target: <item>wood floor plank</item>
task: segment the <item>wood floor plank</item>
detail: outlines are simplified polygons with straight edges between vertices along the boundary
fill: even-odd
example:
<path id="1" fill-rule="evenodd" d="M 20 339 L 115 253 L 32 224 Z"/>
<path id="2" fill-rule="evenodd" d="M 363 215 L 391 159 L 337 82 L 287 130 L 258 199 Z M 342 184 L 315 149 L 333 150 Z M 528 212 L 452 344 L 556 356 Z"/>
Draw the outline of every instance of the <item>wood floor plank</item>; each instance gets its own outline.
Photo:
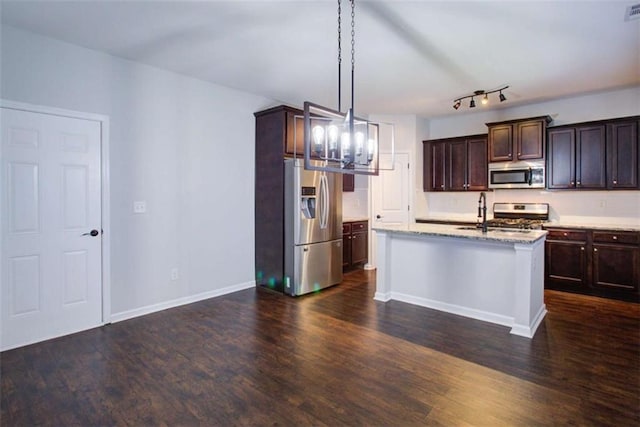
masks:
<path id="1" fill-rule="evenodd" d="M 466 426 L 593 425 L 630 426 L 640 424 L 640 305 L 554 291 L 544 292 L 548 313 L 533 340 L 511 335 L 508 328 L 394 301 L 383 303 L 374 301 L 375 272 L 357 271 L 346 274 L 344 284 L 295 299 L 260 288 L 247 290 L 10 351 L 0 353 L 0 426 L 63 425 L 168 425 L 233 425 L 326 426 L 349 425 L 384 426 Z"/>

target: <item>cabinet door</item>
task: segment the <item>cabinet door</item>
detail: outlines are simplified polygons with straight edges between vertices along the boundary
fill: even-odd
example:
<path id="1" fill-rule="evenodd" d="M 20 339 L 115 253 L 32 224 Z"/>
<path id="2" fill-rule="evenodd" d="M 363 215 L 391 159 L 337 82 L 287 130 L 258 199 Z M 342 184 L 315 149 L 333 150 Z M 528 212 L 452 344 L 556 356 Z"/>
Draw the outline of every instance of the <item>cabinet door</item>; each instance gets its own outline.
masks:
<path id="1" fill-rule="evenodd" d="M 488 173 L 487 150 L 487 138 L 467 139 L 467 190 L 478 191 L 486 190 L 488 187 Z"/>
<path id="2" fill-rule="evenodd" d="M 342 266 L 343 264 L 343 270 L 348 269 L 351 265 L 351 235 L 349 234 L 347 235 L 343 235 L 343 255 L 342 259 L 343 261 Z"/>
<path id="3" fill-rule="evenodd" d="M 513 160 L 513 128 L 511 124 L 506 125 L 499 125 L 490 127 L 488 136 L 489 154 L 489 162 L 509 161 Z"/>
<path id="4" fill-rule="evenodd" d="M 548 240 L 545 245 L 545 283 L 546 287 L 553 289 L 571 290 L 580 292 L 584 292 L 588 290 L 587 272 L 587 251 L 585 250 L 586 242 L 564 241 L 550 241 Z"/>
<path id="5" fill-rule="evenodd" d="M 428 191 L 445 191 L 445 166 L 446 144 L 443 142 L 428 143 L 428 157 L 429 175 L 423 178 L 429 183 L 426 189 Z"/>
<path id="6" fill-rule="evenodd" d="M 351 238 L 351 261 L 352 265 L 363 264 L 367 262 L 368 254 L 368 232 L 353 232 Z"/>
<path id="7" fill-rule="evenodd" d="M 547 168 L 547 187 L 555 189 L 570 188 L 575 188 L 575 131 L 571 128 L 559 129 L 549 130 L 548 135 Z"/>
<path id="8" fill-rule="evenodd" d="M 638 294 L 639 290 L 640 262 L 640 248 L 633 246 L 597 244 L 593 245 L 593 287 L 597 289 L 620 293 Z"/>
<path id="9" fill-rule="evenodd" d="M 606 151 L 605 125 L 581 127 L 576 128 L 576 188 L 606 188 L 606 159 L 605 155 Z"/>
<path id="10" fill-rule="evenodd" d="M 466 190 L 466 175 L 467 155 L 466 140 L 459 140 L 447 143 L 448 158 L 447 167 L 447 186 L 448 190 L 462 191 Z"/>
<path id="11" fill-rule="evenodd" d="M 629 121 L 631 122 L 613 123 L 608 124 L 607 135 L 607 188 L 612 189 L 634 189 L 638 188 L 639 184 L 638 176 L 640 172 L 639 168 L 640 162 L 639 158 L 638 121 Z"/>
<path id="12" fill-rule="evenodd" d="M 540 120 L 520 123 L 515 124 L 515 138 L 517 150 L 517 157 L 519 160 L 542 159 L 544 155 L 544 137 L 545 129 L 544 122 Z"/>
<path id="13" fill-rule="evenodd" d="M 355 175 L 351 174 L 348 174 L 344 173 L 346 174 L 342 174 L 342 188 L 343 192 L 354 192 L 355 188 Z"/>

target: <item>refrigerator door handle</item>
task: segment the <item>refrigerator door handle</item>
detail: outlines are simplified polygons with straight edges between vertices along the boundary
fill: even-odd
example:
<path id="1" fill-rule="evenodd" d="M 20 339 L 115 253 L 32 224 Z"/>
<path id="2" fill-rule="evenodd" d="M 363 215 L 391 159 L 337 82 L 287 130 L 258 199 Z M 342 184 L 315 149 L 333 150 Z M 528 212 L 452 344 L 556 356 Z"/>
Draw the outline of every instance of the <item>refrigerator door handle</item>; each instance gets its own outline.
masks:
<path id="1" fill-rule="evenodd" d="M 324 229 L 326 227 L 325 222 L 325 214 L 327 199 L 326 200 L 325 183 L 325 176 L 323 172 L 320 176 L 319 184 L 320 186 L 319 197 L 319 207 L 318 205 L 319 213 L 319 223 L 320 229 Z"/>
<path id="2" fill-rule="evenodd" d="M 328 177 L 324 173 L 323 176 L 324 180 L 324 184 L 323 188 L 325 193 L 324 201 L 325 199 L 324 208 L 324 228 L 328 228 L 328 223 L 329 215 L 331 207 L 331 203 L 329 189 Z"/>

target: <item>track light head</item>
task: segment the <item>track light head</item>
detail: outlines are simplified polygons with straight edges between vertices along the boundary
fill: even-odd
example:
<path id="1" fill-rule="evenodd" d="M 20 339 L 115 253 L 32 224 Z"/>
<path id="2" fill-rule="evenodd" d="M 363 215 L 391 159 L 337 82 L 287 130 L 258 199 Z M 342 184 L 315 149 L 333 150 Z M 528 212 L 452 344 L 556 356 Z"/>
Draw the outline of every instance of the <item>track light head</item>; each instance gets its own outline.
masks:
<path id="1" fill-rule="evenodd" d="M 472 96 L 470 103 L 469 108 L 475 108 L 476 105 L 475 104 L 474 98 Z"/>
<path id="2" fill-rule="evenodd" d="M 485 94 L 481 101 L 482 104 L 484 105 L 488 104 L 489 100 L 488 98 L 488 94 Z"/>
<path id="3" fill-rule="evenodd" d="M 500 90 L 499 97 L 500 102 L 502 102 L 506 100 L 506 98 L 504 94 Z"/>
<path id="4" fill-rule="evenodd" d="M 461 100 L 456 100 L 453 106 L 454 109 L 457 110 L 460 108 L 461 104 Z"/>

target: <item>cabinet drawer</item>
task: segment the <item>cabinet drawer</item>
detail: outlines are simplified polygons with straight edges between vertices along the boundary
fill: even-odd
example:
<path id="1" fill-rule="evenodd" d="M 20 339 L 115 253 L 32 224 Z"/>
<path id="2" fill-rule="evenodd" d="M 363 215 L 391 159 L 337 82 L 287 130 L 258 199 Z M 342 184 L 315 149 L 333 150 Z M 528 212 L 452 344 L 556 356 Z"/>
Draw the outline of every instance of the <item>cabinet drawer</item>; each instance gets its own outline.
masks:
<path id="1" fill-rule="evenodd" d="M 342 228 L 342 234 L 350 234 L 351 232 L 351 227 L 352 223 L 343 223 Z"/>
<path id="2" fill-rule="evenodd" d="M 627 232 L 621 231 L 617 232 L 611 231 L 593 231 L 593 239 L 594 243 L 613 243 L 632 244 L 636 245 L 640 243 L 640 233 L 634 232 Z"/>
<path id="3" fill-rule="evenodd" d="M 365 231 L 368 229 L 368 222 L 366 221 L 358 221 L 360 222 L 355 222 L 351 223 L 351 228 L 352 232 Z"/>
<path id="4" fill-rule="evenodd" d="M 548 232 L 547 240 L 560 240 L 583 241 L 587 241 L 587 231 L 580 230 L 564 229 L 549 229 Z"/>

